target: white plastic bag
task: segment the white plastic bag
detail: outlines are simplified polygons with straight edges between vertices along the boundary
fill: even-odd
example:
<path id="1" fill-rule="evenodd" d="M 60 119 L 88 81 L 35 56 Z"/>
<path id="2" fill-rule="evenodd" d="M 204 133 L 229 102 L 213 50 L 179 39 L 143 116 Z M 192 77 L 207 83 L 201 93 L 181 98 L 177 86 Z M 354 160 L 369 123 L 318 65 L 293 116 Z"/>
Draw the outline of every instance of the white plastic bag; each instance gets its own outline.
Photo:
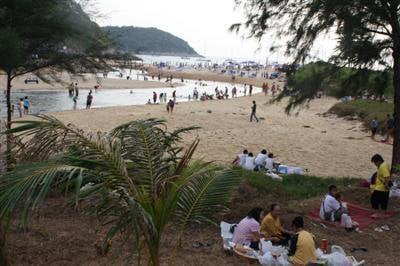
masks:
<path id="1" fill-rule="evenodd" d="M 271 252 L 272 248 L 272 246 L 273 246 L 271 241 L 264 241 L 263 239 L 262 244 L 262 249 L 261 249 L 263 254 L 270 252 Z"/>
<path id="2" fill-rule="evenodd" d="M 336 252 L 326 255 L 324 255 L 323 258 L 327 261 L 327 265 L 330 266 L 352 266 L 352 262 L 344 255 L 338 252 Z"/>
<path id="3" fill-rule="evenodd" d="M 258 257 L 259 261 L 262 266 L 290 266 L 290 264 L 287 256 L 283 254 L 283 255 L 276 258 L 269 252 L 268 252 L 261 256 Z"/>

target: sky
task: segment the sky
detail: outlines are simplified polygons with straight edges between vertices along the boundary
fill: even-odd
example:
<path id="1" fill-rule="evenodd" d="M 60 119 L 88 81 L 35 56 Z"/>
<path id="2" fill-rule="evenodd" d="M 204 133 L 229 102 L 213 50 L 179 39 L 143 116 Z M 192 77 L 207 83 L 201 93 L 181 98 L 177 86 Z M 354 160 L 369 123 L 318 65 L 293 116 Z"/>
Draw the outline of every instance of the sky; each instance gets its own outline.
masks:
<path id="1" fill-rule="evenodd" d="M 240 10 L 235 10 L 234 0 L 115 0 L 97 0 L 95 4 L 96 8 L 102 15 L 97 21 L 101 26 L 111 25 L 116 26 L 128 26 L 155 27 L 168 32 L 181 38 L 188 42 L 198 53 L 206 56 L 232 58 L 236 58 L 259 59 L 256 61 L 286 61 L 282 51 L 271 54 L 268 49 L 272 43 L 272 34 L 267 35 L 265 39 L 262 43 L 252 39 L 245 39 L 240 35 L 228 31 L 229 26 L 234 23 L 243 21 L 244 17 Z M 332 43 L 321 42 L 317 45 L 317 49 L 323 58 L 332 48 Z M 319 51 L 322 49 L 327 51 Z"/>

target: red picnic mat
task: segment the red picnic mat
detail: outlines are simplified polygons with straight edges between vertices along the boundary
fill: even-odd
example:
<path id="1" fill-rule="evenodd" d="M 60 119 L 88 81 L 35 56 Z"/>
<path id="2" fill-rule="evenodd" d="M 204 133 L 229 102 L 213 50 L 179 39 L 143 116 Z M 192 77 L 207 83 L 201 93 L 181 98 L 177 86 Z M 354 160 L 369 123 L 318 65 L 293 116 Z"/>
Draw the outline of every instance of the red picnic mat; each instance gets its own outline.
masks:
<path id="1" fill-rule="evenodd" d="M 375 219 L 370 216 L 375 213 L 375 211 L 371 209 L 364 208 L 355 204 L 349 203 L 347 203 L 347 207 L 349 211 L 349 214 L 353 221 L 355 221 L 360 224 L 359 225 L 359 229 L 363 229 L 374 223 L 380 221 L 379 219 Z M 308 216 L 313 220 L 317 222 L 323 223 L 328 225 L 341 227 L 339 222 L 333 222 L 320 219 L 319 214 L 319 208 L 311 210 L 308 214 Z M 389 218 L 395 215 L 395 212 L 387 212 L 385 215 L 385 219 Z"/>

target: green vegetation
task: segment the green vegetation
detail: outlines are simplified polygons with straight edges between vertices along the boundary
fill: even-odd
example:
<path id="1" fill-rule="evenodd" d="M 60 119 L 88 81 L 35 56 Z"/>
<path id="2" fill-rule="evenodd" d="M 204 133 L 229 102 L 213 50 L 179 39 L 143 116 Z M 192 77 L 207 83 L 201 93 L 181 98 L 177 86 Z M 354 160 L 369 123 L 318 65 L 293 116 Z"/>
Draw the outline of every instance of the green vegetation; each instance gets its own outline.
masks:
<path id="1" fill-rule="evenodd" d="M 108 26 L 106 27 L 102 27 L 103 31 L 112 39 L 113 39 L 120 48 L 128 52 L 139 54 L 152 54 L 167 55 L 190 56 L 198 56 L 197 52 L 185 41 L 167 32 L 155 28 L 127 27 Z"/>
<path id="2" fill-rule="evenodd" d="M 19 147 L 15 156 L 20 162 L 14 170 L 2 176 L 0 183 L 0 218 L 4 220 L 11 219 L 17 210 L 22 206 L 25 225 L 27 223 L 29 210 L 37 209 L 50 192 L 66 190 L 75 194 L 75 204 L 95 214 L 108 231 L 104 241 L 103 252 L 108 250 L 112 239 L 118 236 L 120 245 L 131 243 L 132 254 L 137 260 L 136 264 L 141 266 L 141 255 L 146 254 L 149 265 L 160 265 L 160 247 L 164 231 L 168 225 L 174 225 L 177 229 L 175 249 L 171 251 L 171 262 L 184 232 L 191 223 L 209 222 L 212 214 L 222 209 L 224 204 L 229 202 L 231 193 L 241 182 L 241 176 L 234 170 L 225 170 L 213 164 L 190 160 L 199 142 L 196 138 L 186 151 L 181 146 L 181 135 L 197 127 L 183 128 L 170 132 L 165 130 L 166 126 L 163 121 L 153 119 L 128 122 L 117 127 L 108 133 L 87 133 L 71 125 L 66 125 L 53 117 L 38 116 L 39 120 L 14 122 L 17 126 L 7 132 L 17 135 Z"/>
<path id="3" fill-rule="evenodd" d="M 341 117 L 352 116 L 350 117 L 356 116 L 360 118 L 366 128 L 370 128 L 371 122 L 376 116 L 380 122 L 381 130 L 386 131 L 385 125 L 386 126 L 385 122 L 387 114 L 392 114 L 394 109 L 393 103 L 376 101 L 362 100 L 354 100 L 356 101 L 344 102 L 335 104 L 330 110 L 329 112 L 333 113 Z"/>
<path id="4" fill-rule="evenodd" d="M 359 182 L 359 179 L 345 178 L 324 178 L 306 175 L 288 175 L 284 176 L 283 181 L 278 181 L 274 180 L 262 173 L 241 169 L 240 168 L 240 173 L 246 180 L 247 183 L 253 187 L 257 188 L 257 190 L 266 194 L 271 194 L 275 197 L 281 200 L 289 200 L 306 199 L 322 195 L 327 192 L 327 187 L 332 184 L 341 187 L 345 187 L 353 185 Z"/>

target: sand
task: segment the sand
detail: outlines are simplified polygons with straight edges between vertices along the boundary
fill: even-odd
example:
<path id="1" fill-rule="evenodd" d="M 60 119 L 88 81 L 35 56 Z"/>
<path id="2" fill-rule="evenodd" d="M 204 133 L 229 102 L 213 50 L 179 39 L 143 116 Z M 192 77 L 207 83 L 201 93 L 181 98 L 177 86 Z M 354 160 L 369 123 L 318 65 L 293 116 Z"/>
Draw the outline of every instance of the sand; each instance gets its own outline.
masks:
<path id="1" fill-rule="evenodd" d="M 331 116 L 321 116 L 337 101 L 332 98 L 324 98 L 313 101 L 307 109 L 302 110 L 298 116 L 287 116 L 284 112 L 285 103 L 275 104 L 269 104 L 270 97 L 260 94 L 250 97 L 243 97 L 232 100 L 180 103 L 176 107 L 173 115 L 168 115 L 164 105 L 116 107 L 55 113 L 54 115 L 66 123 L 72 123 L 86 130 L 100 131 L 107 131 L 120 124 L 131 120 L 151 118 L 161 118 L 166 120 L 169 129 L 195 125 L 202 127 L 192 134 L 187 136 L 185 141 L 189 143 L 197 134 L 201 141 L 195 156 L 207 160 L 211 160 L 224 164 L 229 164 L 237 154 L 245 148 L 256 154 L 264 148 L 276 155 L 281 163 L 300 166 L 307 170 L 307 174 L 322 176 L 349 177 L 356 177 L 367 178 L 375 171 L 375 167 L 370 163 L 371 156 L 375 153 L 381 153 L 386 160 L 390 161 L 392 146 L 371 141 L 368 132 L 364 132 L 361 123 L 357 121 L 349 121 Z M 249 117 L 252 100 L 256 100 L 258 104 L 257 116 L 262 119 L 259 123 L 249 123 Z"/>
<path id="2" fill-rule="evenodd" d="M 36 77 L 33 75 L 23 75 L 15 78 L 12 82 L 13 89 L 34 90 L 53 90 L 66 89 L 68 84 L 72 82 L 77 82 L 80 89 L 93 89 L 96 84 L 100 84 L 100 88 L 109 89 L 130 89 L 153 88 L 164 88 L 171 85 L 169 83 L 154 81 L 150 81 L 136 80 L 136 75 L 132 76 L 133 80 L 126 80 L 126 77 L 120 79 L 118 78 L 97 78 L 93 75 L 77 76 L 73 76 L 71 77 L 65 73 L 62 73 L 59 77 L 62 82 L 58 82 L 46 83 L 40 80 L 39 79 L 39 84 L 33 83 L 24 84 L 25 79 L 29 77 Z M 5 89 L 6 80 L 4 75 L 0 75 L 0 84 L 4 85 L 3 89 Z M 179 83 L 174 83 L 173 86 L 179 86 Z"/>

